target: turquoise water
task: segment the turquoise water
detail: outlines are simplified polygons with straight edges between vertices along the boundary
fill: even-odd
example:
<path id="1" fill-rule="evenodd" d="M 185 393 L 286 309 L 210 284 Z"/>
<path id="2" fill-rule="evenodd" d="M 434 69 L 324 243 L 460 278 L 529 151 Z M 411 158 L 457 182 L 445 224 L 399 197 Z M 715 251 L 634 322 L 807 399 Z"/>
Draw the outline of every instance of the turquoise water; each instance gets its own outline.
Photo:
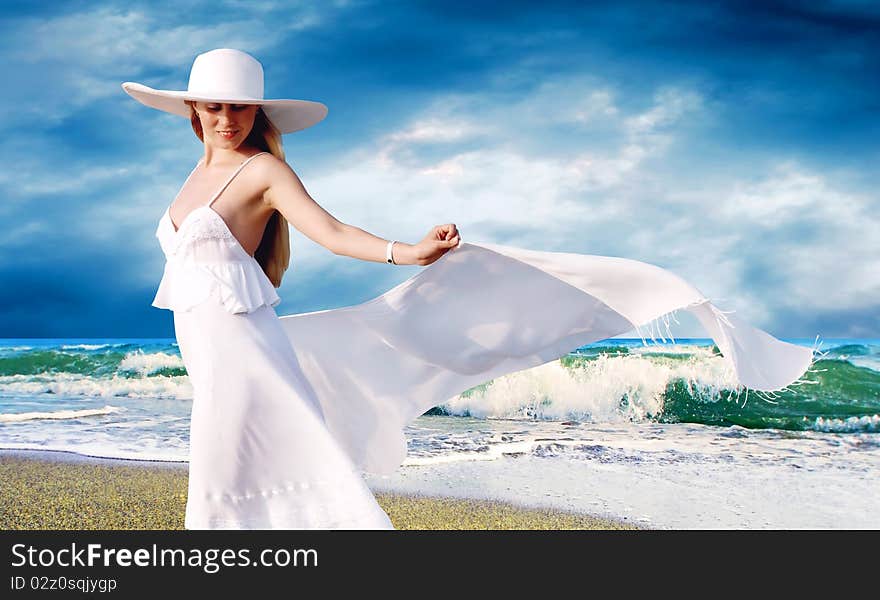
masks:
<path id="1" fill-rule="evenodd" d="M 477 386 L 433 409 L 408 429 L 408 439 L 422 454 L 447 453 L 474 447 L 475 436 L 459 435 L 454 444 L 423 433 L 441 421 L 430 421 L 430 415 L 458 418 L 476 432 L 480 422 L 507 420 L 526 427 L 529 422 L 594 424 L 611 423 L 690 423 L 722 428 L 735 426 L 750 430 L 814 431 L 841 434 L 871 434 L 880 432 L 880 340 L 848 339 L 822 341 L 819 358 L 801 382 L 769 399 L 737 388 L 731 372 L 710 339 L 679 339 L 676 343 L 644 345 L 640 339 L 613 339 L 578 349 L 559 360 Z M 174 339 L 0 339 L 0 447 L 73 450 L 115 457 L 185 460 L 192 392 Z M 812 348 L 814 340 L 788 340 Z"/>

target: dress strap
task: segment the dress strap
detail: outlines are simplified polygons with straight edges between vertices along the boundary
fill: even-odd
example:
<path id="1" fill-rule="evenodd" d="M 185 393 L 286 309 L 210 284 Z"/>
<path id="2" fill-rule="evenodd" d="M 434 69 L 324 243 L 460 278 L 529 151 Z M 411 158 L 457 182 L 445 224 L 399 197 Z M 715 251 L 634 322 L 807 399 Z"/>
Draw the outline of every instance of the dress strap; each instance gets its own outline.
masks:
<path id="1" fill-rule="evenodd" d="M 220 195 L 243 168 L 252 160 L 258 156 L 262 154 L 266 154 L 269 152 L 260 152 L 248 158 L 241 163 L 223 185 L 214 195 L 208 203 L 207 206 L 210 207 L 213 203 Z"/>

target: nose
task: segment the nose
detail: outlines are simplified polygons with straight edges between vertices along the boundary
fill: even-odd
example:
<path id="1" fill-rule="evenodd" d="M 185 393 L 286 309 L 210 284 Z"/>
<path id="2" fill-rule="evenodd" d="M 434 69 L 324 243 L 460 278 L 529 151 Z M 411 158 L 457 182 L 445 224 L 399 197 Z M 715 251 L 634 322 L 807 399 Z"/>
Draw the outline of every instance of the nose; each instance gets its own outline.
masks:
<path id="1" fill-rule="evenodd" d="M 228 104 L 222 104 L 219 114 L 221 121 L 232 122 L 235 120 L 234 117 L 235 112 L 233 110 L 232 105 Z"/>

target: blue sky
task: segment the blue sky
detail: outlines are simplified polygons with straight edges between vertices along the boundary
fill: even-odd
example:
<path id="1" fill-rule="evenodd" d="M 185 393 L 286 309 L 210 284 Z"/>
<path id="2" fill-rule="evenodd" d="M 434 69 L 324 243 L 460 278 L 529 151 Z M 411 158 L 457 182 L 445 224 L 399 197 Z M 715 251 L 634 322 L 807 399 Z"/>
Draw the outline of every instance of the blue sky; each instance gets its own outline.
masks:
<path id="1" fill-rule="evenodd" d="M 682 276 L 718 304 L 778 337 L 880 337 L 880 170 L 880 8 L 874 2 L 753 3 L 655 2 L 364 2 L 181 1 L 169 2 L 3 2 L 0 41 L 6 81 L 0 96 L 9 142 L 1 145 L 0 337 L 172 337 L 172 313 L 150 306 L 165 260 L 154 235 L 158 219 L 203 151 L 185 119 L 146 108 L 122 92 L 121 81 L 136 81 L 164 89 L 185 89 L 193 58 L 218 46 L 238 48 L 256 56 L 264 65 L 267 97 L 319 100 L 329 106 L 329 117 L 311 129 L 284 136 L 287 159 L 314 198 L 338 218 L 381 236 L 415 243 L 434 224 L 455 221 L 464 239 L 539 249 L 626 257 L 657 264 Z M 336 256 L 292 230 L 292 265 L 280 290 L 279 315 L 357 304 L 376 296 L 417 272 L 420 267 L 394 267 Z M 696 321 L 680 317 L 676 335 L 704 336 Z"/>

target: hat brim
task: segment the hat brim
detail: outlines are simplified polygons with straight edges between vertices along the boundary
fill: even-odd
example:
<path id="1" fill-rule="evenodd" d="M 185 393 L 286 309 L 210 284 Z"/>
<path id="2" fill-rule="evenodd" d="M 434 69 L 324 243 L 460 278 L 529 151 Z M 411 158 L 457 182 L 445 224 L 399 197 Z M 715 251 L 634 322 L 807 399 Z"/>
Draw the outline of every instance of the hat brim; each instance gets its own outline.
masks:
<path id="1" fill-rule="evenodd" d="M 267 117 L 282 134 L 295 132 L 312 126 L 324 119 L 328 113 L 328 107 L 319 102 L 291 99 L 270 99 L 211 97 L 192 94 L 186 91 L 164 90 L 155 89 L 145 85 L 133 82 L 124 82 L 121 87 L 134 99 L 149 107 L 188 118 L 190 117 L 190 109 L 184 100 L 237 104 L 256 104 L 262 106 Z"/>

